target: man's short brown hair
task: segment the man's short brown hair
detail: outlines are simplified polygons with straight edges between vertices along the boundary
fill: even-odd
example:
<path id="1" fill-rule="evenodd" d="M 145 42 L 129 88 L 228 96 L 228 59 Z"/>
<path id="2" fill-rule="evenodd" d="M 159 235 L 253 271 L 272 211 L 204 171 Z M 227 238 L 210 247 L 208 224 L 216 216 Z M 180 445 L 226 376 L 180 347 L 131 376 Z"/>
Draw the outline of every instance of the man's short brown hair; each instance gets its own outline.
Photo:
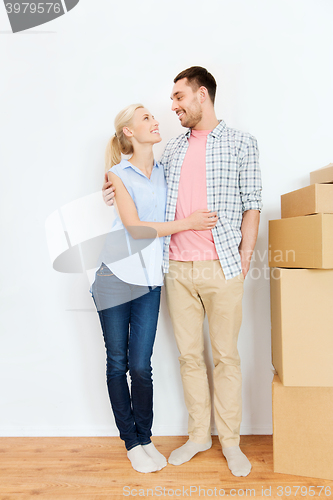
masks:
<path id="1" fill-rule="evenodd" d="M 175 78 L 174 83 L 180 80 L 186 78 L 189 84 L 195 92 L 199 87 L 203 86 L 207 88 L 209 96 L 214 105 L 216 90 L 217 86 L 215 78 L 204 68 L 199 66 L 194 66 L 180 72 Z"/>

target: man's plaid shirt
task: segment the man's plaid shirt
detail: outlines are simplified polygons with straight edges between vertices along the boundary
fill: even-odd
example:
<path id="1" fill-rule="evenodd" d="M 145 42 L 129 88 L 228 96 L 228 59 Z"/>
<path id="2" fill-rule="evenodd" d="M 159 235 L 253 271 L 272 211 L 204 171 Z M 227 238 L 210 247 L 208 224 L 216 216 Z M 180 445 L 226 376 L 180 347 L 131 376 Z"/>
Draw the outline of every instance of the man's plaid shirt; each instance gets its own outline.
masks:
<path id="1" fill-rule="evenodd" d="M 216 128 L 207 136 L 206 157 L 207 208 L 212 211 L 217 211 L 218 221 L 212 232 L 217 253 L 226 279 L 230 279 L 238 275 L 242 272 L 239 248 L 242 236 L 241 232 L 242 214 L 248 210 L 261 210 L 262 206 L 261 199 L 261 176 L 259 166 L 259 154 L 256 139 L 249 134 L 227 127 L 224 121 L 220 121 Z M 160 161 L 164 166 L 168 187 L 165 221 L 173 221 L 175 216 L 181 168 L 188 148 L 188 141 L 191 131 L 187 132 L 168 142 Z M 169 249 L 171 236 L 166 236 L 164 243 L 163 269 L 166 274 L 169 269 Z"/>

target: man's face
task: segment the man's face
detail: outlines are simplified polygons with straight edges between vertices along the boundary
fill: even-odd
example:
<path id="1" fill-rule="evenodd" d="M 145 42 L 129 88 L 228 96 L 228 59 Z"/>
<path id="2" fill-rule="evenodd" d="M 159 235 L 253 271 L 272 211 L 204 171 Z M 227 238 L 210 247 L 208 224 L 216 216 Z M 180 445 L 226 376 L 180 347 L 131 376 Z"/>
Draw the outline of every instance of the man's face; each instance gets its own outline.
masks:
<path id="1" fill-rule="evenodd" d="M 171 97 L 172 101 L 172 111 L 175 111 L 183 127 L 193 128 L 202 120 L 202 110 L 199 98 L 199 89 L 194 92 L 191 86 L 186 83 L 187 79 L 185 78 L 178 81 L 174 84 Z"/>

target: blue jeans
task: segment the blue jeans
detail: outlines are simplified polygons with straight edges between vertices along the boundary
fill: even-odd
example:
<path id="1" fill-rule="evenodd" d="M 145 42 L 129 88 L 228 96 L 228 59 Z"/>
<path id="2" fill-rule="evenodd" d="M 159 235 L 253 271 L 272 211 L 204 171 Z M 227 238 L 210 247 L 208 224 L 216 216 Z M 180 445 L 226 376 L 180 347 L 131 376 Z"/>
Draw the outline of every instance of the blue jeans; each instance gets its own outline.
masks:
<path id="1" fill-rule="evenodd" d="M 127 284 L 118 279 L 104 264 L 97 272 L 95 281 L 92 287 L 92 293 L 98 312 L 105 342 L 107 358 L 107 386 L 115 421 L 121 437 L 124 441 L 127 451 L 140 444 L 142 445 L 151 443 L 151 430 L 153 418 L 153 390 L 151 360 L 157 325 L 160 302 L 161 287 L 146 288 L 146 292 L 142 294 L 143 287 Z M 131 391 L 129 391 L 126 372 L 129 371 L 131 382 Z M 127 302 L 119 303 L 119 296 L 126 298 Z"/>

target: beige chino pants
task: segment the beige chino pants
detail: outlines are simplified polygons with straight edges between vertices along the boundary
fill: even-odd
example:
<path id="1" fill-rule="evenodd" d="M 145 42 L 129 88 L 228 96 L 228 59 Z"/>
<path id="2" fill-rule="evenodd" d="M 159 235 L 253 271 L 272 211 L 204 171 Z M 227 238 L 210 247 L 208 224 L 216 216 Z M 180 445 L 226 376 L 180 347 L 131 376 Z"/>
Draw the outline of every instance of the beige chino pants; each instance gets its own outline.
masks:
<path id="1" fill-rule="evenodd" d="M 204 359 L 203 319 L 206 311 L 208 319 L 214 366 L 213 378 L 214 386 L 214 415 L 220 442 L 223 447 L 239 445 L 239 438 L 242 408 L 241 393 L 241 379 L 240 360 L 237 348 L 238 335 L 242 319 L 243 273 L 229 280 L 225 279 L 219 260 L 187 262 L 171 261 L 169 272 L 165 277 L 167 301 L 177 344 L 180 354 L 179 359 L 186 406 L 189 413 L 188 433 L 191 440 L 198 443 L 206 443 L 211 437 L 211 404 L 206 365 Z"/>

